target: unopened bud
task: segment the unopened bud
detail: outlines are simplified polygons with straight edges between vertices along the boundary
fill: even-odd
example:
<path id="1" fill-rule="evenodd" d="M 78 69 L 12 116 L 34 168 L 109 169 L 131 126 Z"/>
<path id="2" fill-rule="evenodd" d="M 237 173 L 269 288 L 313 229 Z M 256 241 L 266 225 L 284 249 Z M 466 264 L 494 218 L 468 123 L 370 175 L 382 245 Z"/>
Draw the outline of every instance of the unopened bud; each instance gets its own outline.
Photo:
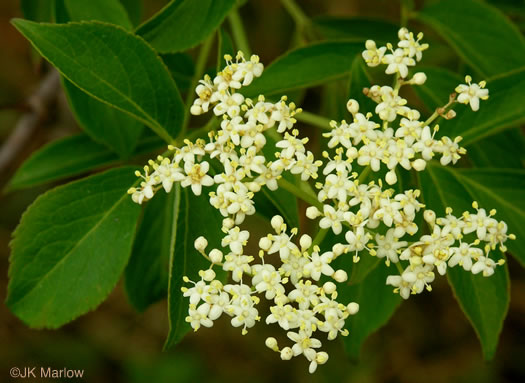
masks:
<path id="1" fill-rule="evenodd" d="M 397 176 L 394 169 L 391 169 L 386 175 L 385 179 L 388 184 L 391 185 L 395 184 L 397 181 Z"/>
<path id="2" fill-rule="evenodd" d="M 199 252 L 203 252 L 206 248 L 208 244 L 208 241 L 202 235 L 195 240 L 194 245 L 195 249 L 199 251 Z"/>
<path id="3" fill-rule="evenodd" d="M 331 294 L 335 292 L 336 290 L 336 286 L 333 282 L 327 281 L 329 282 L 324 283 L 323 288 L 324 292 L 327 294 Z"/>
<path id="4" fill-rule="evenodd" d="M 445 117 L 445 119 L 449 120 L 455 117 L 456 117 L 456 112 L 453 110 L 449 110 L 444 117 Z"/>
<path id="5" fill-rule="evenodd" d="M 282 231 L 282 227 L 284 223 L 284 221 L 282 217 L 278 215 L 275 215 L 271 220 L 271 225 L 274 229 L 275 231 L 279 233 Z"/>
<path id="6" fill-rule="evenodd" d="M 347 110 L 353 115 L 357 114 L 359 111 L 359 103 L 354 99 L 349 99 L 347 103 Z"/>
<path id="7" fill-rule="evenodd" d="M 311 247 L 312 243 L 312 239 L 309 235 L 305 234 L 303 235 L 302 235 L 299 242 L 301 247 L 301 249 L 307 249 Z"/>
<path id="8" fill-rule="evenodd" d="M 359 309 L 359 304 L 355 302 L 352 302 L 347 305 L 348 314 L 349 313 L 350 315 L 354 315 L 358 313 Z"/>
<path id="9" fill-rule="evenodd" d="M 426 82 L 427 78 L 426 74 L 422 72 L 417 72 L 412 78 L 411 82 L 414 84 L 418 85 L 422 85 Z"/>
<path id="10" fill-rule="evenodd" d="M 320 212 L 317 207 L 313 206 L 311 206 L 306 209 L 306 216 L 310 219 L 315 219 L 320 216 L 321 213 Z"/>
<path id="11" fill-rule="evenodd" d="M 436 215 L 434 211 L 432 210 L 425 210 L 424 213 L 424 218 L 426 222 L 432 225 L 433 225 L 436 219 Z"/>
<path id="12" fill-rule="evenodd" d="M 338 270 L 332 275 L 333 279 L 340 283 L 347 281 L 348 277 L 346 272 L 344 270 L 340 269 L 341 270 Z"/>
<path id="13" fill-rule="evenodd" d="M 210 250 L 209 257 L 212 263 L 217 264 L 222 262 L 223 258 L 223 254 L 220 250 L 216 249 Z"/>
<path id="14" fill-rule="evenodd" d="M 201 273 L 199 273 L 203 280 L 209 282 L 214 280 L 216 276 L 216 273 L 211 269 L 204 270 L 206 271 L 201 270 Z"/>
<path id="15" fill-rule="evenodd" d="M 281 354 L 280 355 L 282 360 L 290 360 L 293 356 L 293 352 L 291 348 L 290 347 L 286 347 L 281 350 Z"/>
<path id="16" fill-rule="evenodd" d="M 417 171 L 423 171 L 426 167 L 426 161 L 423 159 L 417 159 L 411 163 L 412 167 Z"/>
<path id="17" fill-rule="evenodd" d="M 262 237 L 259 241 L 259 246 L 262 250 L 267 251 L 269 250 L 272 244 L 272 241 L 267 237 Z"/>
<path id="18" fill-rule="evenodd" d="M 265 342 L 265 345 L 269 348 L 275 351 L 278 351 L 278 345 L 277 340 L 273 337 L 268 337 Z"/>

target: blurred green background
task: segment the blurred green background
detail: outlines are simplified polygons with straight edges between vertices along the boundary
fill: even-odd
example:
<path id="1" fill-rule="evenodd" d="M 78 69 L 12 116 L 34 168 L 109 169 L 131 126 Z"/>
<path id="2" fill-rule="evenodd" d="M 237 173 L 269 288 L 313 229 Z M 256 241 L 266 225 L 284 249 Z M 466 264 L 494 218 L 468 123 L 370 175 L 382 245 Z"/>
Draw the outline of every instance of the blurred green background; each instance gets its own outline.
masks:
<path id="1" fill-rule="evenodd" d="M 327 343 L 330 361 L 312 376 L 307 373 L 307 363 L 302 357 L 283 363 L 278 355 L 264 347 L 264 339 L 278 328 L 259 325 L 245 336 L 229 325 L 227 318 L 221 318 L 212 329 L 203 329 L 186 337 L 183 342 L 168 352 L 161 352 L 168 327 L 165 301 L 155 304 L 142 314 L 137 313 L 128 305 L 121 283 L 103 304 L 94 311 L 55 331 L 29 329 L 2 305 L 0 309 L 0 382 L 15 381 L 8 376 L 10 367 L 41 367 L 85 369 L 84 381 L 91 382 L 291 382 L 521 382 L 525 382 L 525 271 L 510 257 L 509 266 L 512 283 L 511 303 L 496 356 L 491 363 L 484 362 L 479 344 L 474 332 L 455 301 L 445 279 L 441 278 L 434 284 L 434 291 L 416 296 L 403 303 L 390 322 L 366 342 L 359 363 L 348 361 L 339 341 Z M 30 49 L 29 44 L 9 23 L 10 18 L 21 17 L 18 0 L 1 0 L 0 5 L 0 48 L 3 56 L 0 62 L 0 143 L 6 139 L 25 108 L 25 102 L 38 85 L 47 68 Z M 266 65 L 290 47 L 295 38 L 293 21 L 277 0 L 249 0 L 241 10 L 252 48 Z M 0 174 L 0 188 L 4 187 L 14 171 L 32 151 L 57 138 L 79 131 L 69 111 L 64 96 L 60 95 L 27 145 L 12 160 L 8 168 Z M 5 297 L 6 293 L 10 235 L 22 213 L 37 195 L 54 185 L 0 195 L 0 296 Z M 309 1 L 298 1 L 308 15 L 360 16 L 377 17 L 399 23 L 399 2 L 392 0 Z M 523 30 L 525 23 L 524 1 L 494 1 L 490 3 L 499 8 Z M 308 92 L 306 108 L 322 106 L 325 115 L 347 103 L 343 98 L 321 103 L 323 93 L 319 88 Z M 457 64 L 451 52 L 441 42 L 430 47 L 426 63 L 442 63 L 454 69 Z M 167 2 L 159 0 L 146 0 L 144 4 L 143 19 L 152 15 Z M 264 229 L 265 223 L 253 218 L 246 224 Z M 415 31 L 421 26 L 414 24 L 410 27 Z M 418 8 L 424 2 L 416 1 Z"/>

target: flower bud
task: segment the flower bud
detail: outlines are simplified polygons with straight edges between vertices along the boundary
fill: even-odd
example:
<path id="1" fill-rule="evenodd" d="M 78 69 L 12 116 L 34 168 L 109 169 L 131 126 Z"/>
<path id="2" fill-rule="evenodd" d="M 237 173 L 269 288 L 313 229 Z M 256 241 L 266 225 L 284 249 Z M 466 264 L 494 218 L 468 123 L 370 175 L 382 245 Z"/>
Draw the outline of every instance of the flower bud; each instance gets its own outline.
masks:
<path id="1" fill-rule="evenodd" d="M 329 282 L 324 283 L 323 288 L 324 292 L 327 294 L 331 294 L 335 292 L 336 290 L 336 286 L 333 282 L 327 281 Z"/>
<path id="2" fill-rule="evenodd" d="M 311 247 L 312 243 L 312 239 L 309 235 L 305 234 L 303 235 L 302 235 L 299 242 L 300 242 L 301 249 L 307 249 Z"/>
<path id="3" fill-rule="evenodd" d="M 225 218 L 222 223 L 223 229 L 223 230 L 225 229 L 226 231 L 232 228 L 235 224 L 234 220 L 231 218 Z"/>
<path id="4" fill-rule="evenodd" d="M 206 248 L 208 244 L 208 241 L 202 235 L 195 240 L 194 245 L 195 249 L 199 251 L 199 252 L 203 252 Z"/>
<path id="5" fill-rule="evenodd" d="M 262 250 L 267 251 L 269 250 L 272 244 L 272 242 L 269 238 L 265 237 L 261 237 L 259 241 L 259 246 Z"/>
<path id="6" fill-rule="evenodd" d="M 432 225 L 433 225 L 436 219 L 436 215 L 434 211 L 430 210 L 425 210 L 424 213 L 424 218 L 426 222 Z"/>
<path id="7" fill-rule="evenodd" d="M 271 220 L 271 225 L 274 229 L 275 231 L 279 233 L 282 231 L 282 227 L 284 223 L 284 221 L 282 217 L 278 215 L 275 215 Z"/>
<path id="8" fill-rule="evenodd" d="M 216 275 L 216 274 L 212 269 L 208 269 L 206 270 L 201 270 L 201 272 L 199 274 L 202 278 L 205 281 L 209 282 L 215 279 Z"/>
<path id="9" fill-rule="evenodd" d="M 334 257 L 338 257 L 339 255 L 343 254 L 345 250 L 345 246 L 339 242 L 332 247 L 332 252 L 334 253 Z"/>
<path id="10" fill-rule="evenodd" d="M 321 351 L 316 354 L 316 359 L 315 357 L 316 362 L 320 365 L 325 364 L 328 360 L 328 354 L 325 352 Z"/>
<path id="11" fill-rule="evenodd" d="M 359 111 L 359 103 L 354 99 L 349 99 L 347 103 L 347 110 L 353 115 L 357 114 Z"/>
<path id="12" fill-rule="evenodd" d="M 414 84 L 419 85 L 423 85 L 426 81 L 427 80 L 427 76 L 422 72 L 417 72 L 412 78 L 411 82 Z"/>
<path id="13" fill-rule="evenodd" d="M 223 254 L 220 250 L 216 249 L 210 250 L 209 257 L 212 263 L 217 264 L 222 262 L 223 258 Z"/>
<path id="14" fill-rule="evenodd" d="M 280 355 L 282 360 L 290 360 L 293 356 L 293 352 L 291 348 L 290 347 L 286 347 L 281 350 L 281 354 Z"/>
<path id="15" fill-rule="evenodd" d="M 352 302 L 347 305 L 347 307 L 348 313 L 351 315 L 355 315 L 359 310 L 359 304 L 355 302 Z"/>
<path id="16" fill-rule="evenodd" d="M 333 279 L 340 283 L 347 281 L 348 277 L 346 272 L 344 270 L 340 269 L 341 270 L 338 270 L 332 275 Z"/>
<path id="17" fill-rule="evenodd" d="M 265 345 L 269 348 L 275 351 L 278 351 L 278 345 L 277 340 L 273 337 L 268 337 L 265 342 Z"/>
<path id="18" fill-rule="evenodd" d="M 416 159 L 416 160 L 412 162 L 412 167 L 417 171 L 423 171 L 426 167 L 426 161 L 422 159 Z"/>
<path id="19" fill-rule="evenodd" d="M 306 216 L 310 219 L 315 219 L 320 216 L 321 213 L 319 211 L 316 206 L 311 206 L 306 209 Z"/>
<path id="20" fill-rule="evenodd" d="M 388 184 L 391 185 L 395 184 L 397 181 L 397 176 L 394 169 L 391 169 L 386 175 L 385 179 Z"/>

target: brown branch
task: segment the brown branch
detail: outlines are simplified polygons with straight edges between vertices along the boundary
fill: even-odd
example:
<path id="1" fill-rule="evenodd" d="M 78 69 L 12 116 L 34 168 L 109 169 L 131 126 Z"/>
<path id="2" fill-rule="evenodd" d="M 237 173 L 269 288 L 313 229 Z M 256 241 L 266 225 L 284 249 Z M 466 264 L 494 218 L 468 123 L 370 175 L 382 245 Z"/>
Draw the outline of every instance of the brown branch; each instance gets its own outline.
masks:
<path id="1" fill-rule="evenodd" d="M 0 149 L 0 173 L 3 173 L 8 167 L 15 156 L 19 153 L 29 140 L 46 115 L 46 111 L 49 105 L 53 103 L 57 95 L 60 88 L 60 77 L 57 71 L 53 69 L 46 75 L 35 92 L 27 101 L 28 110 L 22 114 L 15 127 Z"/>

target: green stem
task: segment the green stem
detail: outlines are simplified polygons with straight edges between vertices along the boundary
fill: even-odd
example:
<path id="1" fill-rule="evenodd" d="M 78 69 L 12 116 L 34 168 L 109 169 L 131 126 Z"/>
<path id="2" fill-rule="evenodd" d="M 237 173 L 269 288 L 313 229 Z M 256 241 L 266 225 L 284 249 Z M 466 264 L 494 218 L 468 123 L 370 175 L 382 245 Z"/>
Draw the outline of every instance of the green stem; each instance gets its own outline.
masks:
<path id="1" fill-rule="evenodd" d="M 294 116 L 298 121 L 303 122 L 322 129 L 329 130 L 333 130 L 330 126 L 330 119 L 314 114 L 307 112 L 302 111 L 302 112 L 297 114 Z"/>
<path id="2" fill-rule="evenodd" d="M 196 64 L 195 71 L 185 102 L 185 109 L 184 120 L 183 125 L 179 137 L 184 137 L 188 128 L 190 120 L 190 110 L 192 101 L 194 97 L 194 91 L 204 74 L 205 68 L 214 37 L 214 34 L 211 34 L 201 47 L 197 60 Z"/>
<path id="3" fill-rule="evenodd" d="M 359 176 L 358 179 L 359 184 L 365 183 L 364 182 L 365 180 L 370 173 L 371 169 L 371 166 L 369 165 L 367 165 L 363 170 Z"/>
<path id="4" fill-rule="evenodd" d="M 435 119 L 449 111 L 446 109 L 448 108 L 453 104 L 456 102 L 455 97 L 451 97 L 451 98 L 447 104 L 440 108 L 437 108 L 431 116 L 423 123 L 423 127 L 428 125 L 434 121 Z"/>
<path id="5" fill-rule="evenodd" d="M 245 57 L 251 57 L 251 52 L 247 37 L 240 17 L 237 9 L 232 10 L 228 16 L 228 19 L 231 27 L 233 40 L 234 40 L 236 47 L 244 53 Z"/>
<path id="6" fill-rule="evenodd" d="M 309 194 L 302 190 L 297 186 L 283 178 L 280 178 L 278 181 L 278 186 L 287 191 L 311 205 L 322 209 L 323 205 L 322 203 L 318 201 L 316 197 Z"/>
<path id="7" fill-rule="evenodd" d="M 326 229 L 320 228 L 312 242 L 312 247 L 320 245 L 320 244 L 326 236 L 329 230 L 330 229 Z"/>
<path id="8" fill-rule="evenodd" d="M 396 263 L 395 264 L 400 274 L 401 275 L 402 275 L 404 271 L 400 263 L 398 262 Z"/>
<path id="9" fill-rule="evenodd" d="M 311 40 L 315 40 L 315 36 L 311 28 L 311 23 L 310 19 L 297 4 L 294 0 L 281 0 L 282 5 L 287 11 L 295 22 L 297 31 L 299 35 L 307 39 Z"/>

